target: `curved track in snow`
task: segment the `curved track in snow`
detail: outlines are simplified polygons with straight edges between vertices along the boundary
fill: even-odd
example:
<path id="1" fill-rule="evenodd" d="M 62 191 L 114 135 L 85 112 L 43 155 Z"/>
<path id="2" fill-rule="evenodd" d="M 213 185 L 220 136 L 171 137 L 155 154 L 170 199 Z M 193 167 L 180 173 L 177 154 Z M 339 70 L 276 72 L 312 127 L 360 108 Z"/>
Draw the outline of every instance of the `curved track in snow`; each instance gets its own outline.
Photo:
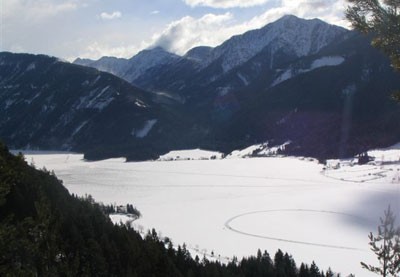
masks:
<path id="1" fill-rule="evenodd" d="M 232 222 L 237 219 L 248 215 L 265 213 L 284 212 L 305 212 L 318 213 L 335 214 L 343 216 L 355 218 L 359 220 L 365 220 L 362 218 L 354 215 L 343 213 L 331 211 L 320 210 L 298 209 L 275 209 L 277 210 L 272 210 L 256 211 L 244 213 L 235 216 L 230 218 L 225 222 L 224 226 L 229 230 L 236 233 L 252 237 L 283 242 L 312 246 L 337 249 L 357 251 L 366 251 L 366 250 L 354 247 L 339 245 L 327 244 L 310 242 L 304 241 L 294 240 L 269 236 L 254 234 L 242 231 L 231 226 Z"/>

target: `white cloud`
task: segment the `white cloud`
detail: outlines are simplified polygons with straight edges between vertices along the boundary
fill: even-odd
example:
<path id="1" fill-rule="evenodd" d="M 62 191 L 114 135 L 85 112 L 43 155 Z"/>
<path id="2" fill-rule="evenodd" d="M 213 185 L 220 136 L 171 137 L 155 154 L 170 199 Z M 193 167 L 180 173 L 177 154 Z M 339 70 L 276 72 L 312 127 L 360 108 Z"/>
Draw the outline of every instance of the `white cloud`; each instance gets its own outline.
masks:
<path id="1" fill-rule="evenodd" d="M 346 0 L 281 0 L 279 4 L 254 17 L 247 21 L 238 23 L 234 18 L 233 13 L 227 13 L 218 15 L 214 14 L 207 14 L 200 18 L 195 18 L 188 16 L 182 18 L 169 24 L 164 31 L 153 36 L 153 44 L 164 48 L 169 51 L 179 54 L 183 54 L 192 48 L 198 46 L 217 46 L 234 35 L 240 34 L 250 30 L 260 28 L 274 21 L 287 14 L 293 14 L 299 17 L 309 19 L 314 18 L 318 18 L 332 24 L 348 27 L 349 25 L 345 18 L 343 13 L 346 7 Z M 230 1 L 213 1 L 220 4 Z M 192 0 L 192 2 L 202 2 L 199 0 Z"/>
<path id="2" fill-rule="evenodd" d="M 165 30 L 161 34 L 157 34 L 153 36 L 154 45 L 160 46 L 169 51 L 180 54 L 184 54 L 189 49 L 195 46 L 205 45 L 212 46 L 216 46 L 231 35 L 225 32 L 229 25 L 229 23 L 234 16 L 230 13 L 220 14 L 222 15 L 207 14 L 198 19 L 188 16 L 182 18 L 169 24 Z"/>
<path id="3" fill-rule="evenodd" d="M 346 27 L 350 26 L 343 16 L 347 5 L 346 0 L 281 0 L 279 5 L 267 10 L 263 13 L 254 17 L 247 21 L 231 27 L 240 30 L 248 30 L 260 28 L 271 22 L 275 21 L 285 15 L 290 14 L 295 15 L 301 18 L 309 19 L 318 18 L 331 24 Z"/>
<path id="4" fill-rule="evenodd" d="M 122 13 L 119 11 L 115 11 L 111 13 L 103 12 L 100 14 L 100 18 L 104 20 L 110 20 L 117 19 L 122 17 Z"/>
<path id="5" fill-rule="evenodd" d="M 159 10 L 155 10 L 150 13 L 152 15 L 156 15 L 160 13 L 160 11 Z"/>
<path id="6" fill-rule="evenodd" d="M 303 18 L 318 18 L 332 24 L 343 26 L 348 26 L 348 24 L 345 20 L 344 16 L 344 12 L 348 4 L 347 0 L 299 0 L 295 1 L 291 0 L 282 0 L 279 9 L 284 10 L 288 13 L 296 15 Z"/>
<path id="7" fill-rule="evenodd" d="M 251 7 L 261 5 L 266 3 L 270 1 L 271 0 L 184 0 L 184 2 L 188 5 L 192 7 L 199 6 L 204 6 L 216 8 L 226 8 L 243 7 L 241 8 L 247 7 Z"/>

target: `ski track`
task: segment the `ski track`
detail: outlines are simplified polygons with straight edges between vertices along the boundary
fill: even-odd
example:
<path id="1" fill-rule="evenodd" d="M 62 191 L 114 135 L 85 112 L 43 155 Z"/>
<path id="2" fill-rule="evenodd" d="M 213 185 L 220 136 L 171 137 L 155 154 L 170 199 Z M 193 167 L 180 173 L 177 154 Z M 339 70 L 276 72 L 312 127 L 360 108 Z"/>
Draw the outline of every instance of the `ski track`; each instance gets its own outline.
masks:
<path id="1" fill-rule="evenodd" d="M 320 210 L 298 209 L 278 209 L 274 210 L 269 210 L 248 212 L 237 215 L 228 219 L 223 225 L 229 230 L 236 233 L 252 237 L 264 239 L 290 243 L 299 244 L 318 247 L 330 248 L 346 250 L 355 251 L 365 251 L 367 250 L 354 247 L 343 246 L 326 244 L 317 243 L 287 239 L 268 236 L 259 235 L 245 232 L 234 228 L 229 224 L 239 218 L 248 215 L 263 213 L 282 212 L 308 212 L 321 213 L 336 214 L 344 216 L 351 217 L 363 220 L 366 220 L 361 217 L 349 214 L 331 211 Z"/>

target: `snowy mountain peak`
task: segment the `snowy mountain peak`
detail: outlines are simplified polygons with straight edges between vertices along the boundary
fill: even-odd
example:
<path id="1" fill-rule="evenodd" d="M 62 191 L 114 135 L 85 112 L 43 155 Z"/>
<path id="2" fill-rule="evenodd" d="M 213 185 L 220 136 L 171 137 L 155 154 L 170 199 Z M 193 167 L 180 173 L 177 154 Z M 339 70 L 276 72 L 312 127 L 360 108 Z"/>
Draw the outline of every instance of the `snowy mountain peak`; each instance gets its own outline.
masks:
<path id="1" fill-rule="evenodd" d="M 283 16 L 279 19 L 275 21 L 275 23 L 281 21 L 293 21 L 302 20 L 302 19 L 292 14 L 287 14 Z"/>
<path id="2" fill-rule="evenodd" d="M 94 60 L 83 58 L 78 58 L 80 57 L 76 58 L 73 62 L 75 64 L 86 66 L 87 66 L 93 63 L 94 62 L 95 62 Z"/>
<path id="3" fill-rule="evenodd" d="M 322 48 L 335 40 L 340 35 L 348 31 L 346 29 L 326 23 L 320 20 L 305 20 L 292 15 L 287 15 L 274 22 L 260 29 L 249 31 L 241 35 L 234 36 L 219 46 L 213 49 L 203 62 L 204 68 L 217 60 L 220 60 L 224 73 L 242 64 L 250 59 L 267 47 L 271 48 L 271 57 L 275 51 L 284 49 L 287 52 L 293 52 L 298 57 L 300 57 L 318 52 Z"/>
<path id="4" fill-rule="evenodd" d="M 107 56 L 104 56 L 97 60 L 86 59 L 82 58 L 78 58 L 72 63 L 76 64 L 90 67 L 95 68 L 101 71 L 108 72 L 114 75 L 119 76 L 124 73 L 126 69 L 128 64 L 128 60 L 123 58 L 119 58 Z"/>
<path id="5" fill-rule="evenodd" d="M 159 66 L 168 64 L 176 61 L 180 59 L 181 57 L 175 54 L 166 51 L 160 47 L 154 47 L 156 48 L 142 50 L 136 55 L 129 59 L 129 66 L 127 71 L 123 74 L 123 78 L 131 82 L 132 82 L 139 77 L 144 73 L 151 68 Z"/>
<path id="6" fill-rule="evenodd" d="M 182 57 L 166 51 L 161 47 L 149 48 L 141 51 L 130 59 L 120 59 L 109 57 L 103 57 L 97 61 L 83 60 L 75 60 L 79 64 L 94 67 L 100 70 L 109 72 L 122 78 L 131 83 L 144 87 L 148 90 L 153 90 L 159 85 L 154 85 L 157 80 L 164 86 L 160 89 L 165 90 L 165 84 L 173 84 L 176 89 L 185 88 L 185 80 L 176 81 L 182 76 L 194 75 L 205 69 L 206 78 L 202 81 L 206 83 L 215 81 L 233 69 L 243 65 L 257 56 L 262 56 L 256 64 L 267 64 L 270 69 L 276 69 L 283 56 L 286 61 L 317 53 L 322 48 L 335 41 L 343 34 L 349 31 L 340 27 L 332 25 L 317 19 L 308 20 L 299 18 L 293 15 L 286 15 L 276 21 L 256 30 L 252 30 L 240 35 L 234 36 L 215 48 L 203 46 L 193 48 Z M 246 78 L 239 74 L 239 78 L 247 84 Z M 162 77 L 163 72 L 166 77 Z"/>
<path id="7" fill-rule="evenodd" d="M 287 14 L 283 16 L 270 24 L 275 24 L 281 22 L 292 22 L 296 23 L 301 22 L 318 22 L 323 23 L 328 25 L 332 25 L 328 23 L 324 21 L 323 21 L 318 18 L 309 19 L 301 18 L 295 15 L 291 14 Z M 265 25 L 268 26 L 269 24 Z"/>
<path id="8" fill-rule="evenodd" d="M 212 47 L 204 46 L 200 46 L 190 49 L 184 56 L 185 58 L 199 62 L 200 62 L 210 54 L 213 49 Z"/>
<path id="9" fill-rule="evenodd" d="M 175 54 L 168 52 L 161 47 L 157 47 L 145 49 L 141 51 L 137 54 L 133 56 L 133 57 L 129 59 L 131 61 L 140 59 L 144 58 L 148 58 L 157 59 L 161 60 L 167 57 L 180 57 Z"/>
<path id="10" fill-rule="evenodd" d="M 169 52 L 168 52 L 161 47 L 156 47 L 143 50 L 129 59 L 110 57 L 105 56 L 97 60 L 83 59 L 79 58 L 74 61 L 75 64 L 92 67 L 102 71 L 108 72 L 115 75 L 120 77 L 132 83 L 136 79 L 144 73 L 151 68 L 171 63 L 181 58 L 181 57 Z"/>

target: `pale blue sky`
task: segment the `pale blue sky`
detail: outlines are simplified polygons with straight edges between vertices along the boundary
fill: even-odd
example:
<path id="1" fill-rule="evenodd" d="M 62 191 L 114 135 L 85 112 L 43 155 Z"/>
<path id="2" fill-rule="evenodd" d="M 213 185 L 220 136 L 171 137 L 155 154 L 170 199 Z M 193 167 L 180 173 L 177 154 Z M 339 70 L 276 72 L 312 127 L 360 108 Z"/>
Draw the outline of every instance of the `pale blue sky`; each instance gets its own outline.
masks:
<path id="1" fill-rule="evenodd" d="M 259 28 L 277 19 L 285 14 L 294 14 L 300 17 L 309 18 L 317 17 L 330 23 L 346 26 L 343 14 L 346 4 L 345 0 L 0 0 L 0 51 L 39 53 L 51 55 L 70 60 L 77 57 L 96 58 L 106 56 L 131 57 L 142 49 L 156 45 L 160 45 L 172 52 L 183 54 L 192 47 L 202 45 L 216 46 L 233 35 L 242 33 L 251 29 Z"/>

